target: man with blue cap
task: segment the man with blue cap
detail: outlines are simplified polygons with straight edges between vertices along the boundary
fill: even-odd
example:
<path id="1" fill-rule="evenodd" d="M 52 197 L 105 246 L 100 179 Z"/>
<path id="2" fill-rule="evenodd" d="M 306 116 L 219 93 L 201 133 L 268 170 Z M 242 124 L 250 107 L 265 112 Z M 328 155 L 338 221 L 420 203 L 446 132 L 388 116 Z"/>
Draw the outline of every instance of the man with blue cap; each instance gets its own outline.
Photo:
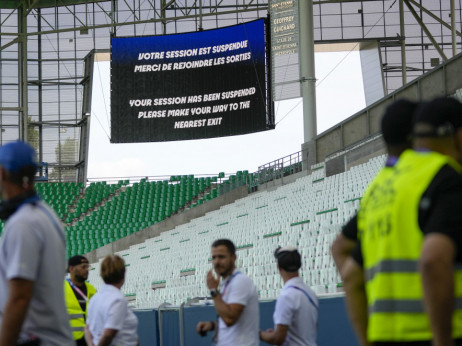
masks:
<path id="1" fill-rule="evenodd" d="M 66 311 L 62 282 L 66 267 L 65 242 L 63 227 L 55 214 L 37 195 L 34 189 L 34 178 L 37 167 L 35 151 L 28 143 L 17 141 L 3 145 L 0 149 L 0 187 L 2 198 L 0 205 L 0 217 L 5 223 L 4 231 L 0 244 L 0 346 L 15 345 L 70 346 L 74 344 Z"/>

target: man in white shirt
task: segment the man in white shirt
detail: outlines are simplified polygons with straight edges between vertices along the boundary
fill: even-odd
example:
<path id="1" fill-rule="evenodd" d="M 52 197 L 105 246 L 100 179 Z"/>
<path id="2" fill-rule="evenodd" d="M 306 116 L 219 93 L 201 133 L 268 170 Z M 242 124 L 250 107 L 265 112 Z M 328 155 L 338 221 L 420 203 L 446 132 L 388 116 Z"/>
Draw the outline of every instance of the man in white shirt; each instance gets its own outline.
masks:
<path id="1" fill-rule="evenodd" d="M 215 307 L 218 317 L 218 323 L 214 321 L 200 322 L 197 326 L 197 332 L 202 335 L 205 335 L 207 331 L 217 330 L 216 339 L 217 346 L 255 346 L 259 345 L 258 335 L 259 325 L 259 312 L 258 297 L 256 289 L 251 279 L 235 267 L 236 256 L 234 243 L 227 239 L 218 239 L 212 245 L 212 260 L 215 271 L 222 279 L 219 291 L 219 279 L 215 278 L 211 269 L 208 273 L 206 282 L 214 301 Z"/>
<path id="2" fill-rule="evenodd" d="M 296 248 L 289 247 L 278 248 L 275 252 L 275 258 L 277 259 L 279 272 L 284 282 L 284 286 L 277 300 L 273 318 L 275 326 L 274 330 L 270 329 L 260 332 L 260 339 L 265 342 L 275 345 L 294 346 L 316 346 L 318 310 L 318 300 L 315 294 L 301 279 L 298 272 L 301 266 L 301 257 Z"/>
<path id="3" fill-rule="evenodd" d="M 65 250 L 65 236 L 61 223 L 53 211 L 35 193 L 33 185 L 37 166 L 34 149 L 27 143 L 18 141 L 3 145 L 0 149 L 0 184 L 2 199 L 0 206 L 0 219 L 6 220 L 4 232 L 0 244 L 0 346 L 8 346 L 17 344 L 51 346 L 74 346 L 64 299 L 63 280 L 66 265 Z"/>

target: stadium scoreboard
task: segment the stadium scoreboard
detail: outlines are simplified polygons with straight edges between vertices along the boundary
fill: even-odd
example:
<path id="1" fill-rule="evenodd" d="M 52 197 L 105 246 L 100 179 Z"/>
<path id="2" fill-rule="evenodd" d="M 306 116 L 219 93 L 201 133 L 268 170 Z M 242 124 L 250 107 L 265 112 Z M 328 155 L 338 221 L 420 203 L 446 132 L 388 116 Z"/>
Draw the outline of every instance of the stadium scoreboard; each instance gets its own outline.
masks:
<path id="1" fill-rule="evenodd" d="M 149 142 L 183 140 L 228 136 L 261 131 L 274 128 L 274 116 L 270 93 L 270 83 L 266 37 L 266 24 L 264 18 L 247 23 L 218 29 L 190 33 L 171 35 L 135 37 L 112 37 L 111 46 L 111 142 L 116 143 Z"/>
<path id="2" fill-rule="evenodd" d="M 272 94 L 274 101 L 296 98 L 301 96 L 300 79 L 299 42 L 300 42 L 299 33 L 299 5 L 297 0 L 271 0 L 269 2 L 271 35 L 272 85 L 273 89 Z"/>

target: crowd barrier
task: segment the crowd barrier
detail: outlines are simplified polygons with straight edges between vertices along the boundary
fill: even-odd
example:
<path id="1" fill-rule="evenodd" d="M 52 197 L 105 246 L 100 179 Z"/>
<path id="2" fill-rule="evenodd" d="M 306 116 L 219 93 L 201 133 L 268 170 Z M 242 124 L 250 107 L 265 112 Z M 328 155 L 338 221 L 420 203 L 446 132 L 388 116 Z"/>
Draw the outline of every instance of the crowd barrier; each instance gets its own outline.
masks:
<path id="1" fill-rule="evenodd" d="M 207 321 L 216 319 L 216 313 L 213 306 L 193 306 L 184 308 L 180 319 L 180 308 L 163 308 L 151 310 L 135 310 L 139 321 L 138 332 L 140 340 L 140 346 L 208 346 L 212 344 L 213 333 L 209 333 L 206 337 L 199 336 L 195 330 L 198 321 Z M 318 340 L 318 346 L 358 346 L 357 342 L 347 316 L 344 297 L 327 297 L 319 299 Z M 275 305 L 275 301 L 260 302 L 260 328 L 264 330 L 274 327 L 272 318 Z M 261 346 L 268 345 L 262 342 Z"/>

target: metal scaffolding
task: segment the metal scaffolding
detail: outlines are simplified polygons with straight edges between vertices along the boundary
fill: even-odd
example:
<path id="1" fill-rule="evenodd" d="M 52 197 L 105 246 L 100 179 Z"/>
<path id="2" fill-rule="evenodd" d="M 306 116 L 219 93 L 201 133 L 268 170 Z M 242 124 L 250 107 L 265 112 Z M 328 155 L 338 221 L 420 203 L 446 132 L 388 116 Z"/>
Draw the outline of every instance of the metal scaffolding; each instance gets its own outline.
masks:
<path id="1" fill-rule="evenodd" d="M 258 0 L 122 0 L 100 1 L 78 0 L 0 0 L 0 144 L 19 138 L 27 140 L 36 147 L 41 161 L 48 162 L 50 169 L 50 181 L 85 181 L 88 155 L 88 129 L 91 116 L 91 84 L 93 59 L 90 53 L 98 50 L 109 51 L 111 35 L 126 36 L 159 35 L 210 29 L 236 24 L 268 16 L 268 1 Z M 314 33 L 315 44 L 376 41 L 380 50 L 386 94 L 392 92 L 461 51 L 461 32 L 462 0 L 323 0 L 313 1 Z"/>

